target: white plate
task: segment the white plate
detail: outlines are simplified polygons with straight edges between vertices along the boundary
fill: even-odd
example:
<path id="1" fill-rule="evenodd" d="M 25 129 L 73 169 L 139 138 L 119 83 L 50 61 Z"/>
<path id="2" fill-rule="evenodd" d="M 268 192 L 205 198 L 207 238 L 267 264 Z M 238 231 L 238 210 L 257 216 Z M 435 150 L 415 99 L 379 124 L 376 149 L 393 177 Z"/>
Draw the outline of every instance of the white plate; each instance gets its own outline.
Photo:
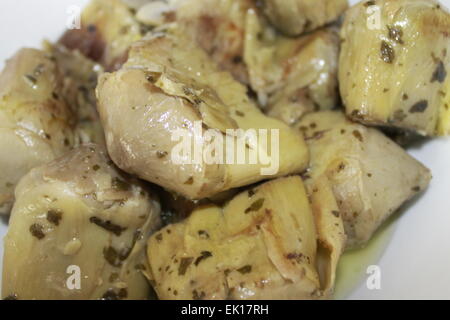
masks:
<path id="1" fill-rule="evenodd" d="M 402 211 L 384 232 L 387 235 L 379 237 L 378 242 L 374 242 L 371 250 L 366 250 L 364 257 L 358 259 L 359 263 L 347 264 L 341 274 L 346 282 L 338 287 L 339 292 L 338 297 L 348 297 L 354 299 L 450 299 L 450 160 L 450 139 L 440 139 L 425 144 L 417 148 L 410 150 L 411 154 L 428 166 L 433 172 L 434 178 L 426 194 L 421 197 Z M 82 7 L 89 0 L 1 0 L 0 5 L 0 65 L 18 49 L 25 46 L 38 47 L 44 38 L 54 40 L 63 32 L 69 15 L 67 9 L 74 5 Z M 381 272 L 381 290 L 368 290 L 366 283 L 367 278 L 366 271 L 369 265 L 377 265 Z M 0 237 L 6 234 L 6 225 L 0 222 Z M 0 246 L 0 266 L 4 247 Z M 444 0 L 444 4 L 450 8 L 450 0 Z"/>

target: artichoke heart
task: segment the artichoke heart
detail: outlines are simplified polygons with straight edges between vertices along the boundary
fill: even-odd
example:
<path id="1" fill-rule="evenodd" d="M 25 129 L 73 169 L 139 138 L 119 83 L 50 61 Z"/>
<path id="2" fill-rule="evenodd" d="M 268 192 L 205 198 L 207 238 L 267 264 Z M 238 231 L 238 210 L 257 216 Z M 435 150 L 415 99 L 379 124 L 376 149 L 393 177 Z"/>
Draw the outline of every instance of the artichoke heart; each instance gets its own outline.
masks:
<path id="1" fill-rule="evenodd" d="M 10 224 L 6 237 L 3 264 L 2 297 L 14 296 L 18 299 L 52 300 L 57 299 L 146 299 L 149 295 L 149 287 L 143 273 L 149 271 L 145 256 L 145 241 L 159 225 L 160 206 L 158 201 L 138 183 L 120 173 L 112 164 L 100 146 L 89 144 L 73 151 L 54 161 L 30 171 L 21 181 L 16 190 L 16 201 L 11 215 Z"/>
<path id="2" fill-rule="evenodd" d="M 1 170 L 0 183 L 0 213 L 8 214 L 14 199 L 14 188 L 22 176 L 34 167 L 52 160 L 68 151 L 75 142 L 75 134 L 76 118 L 74 112 L 63 98 L 63 75 L 50 55 L 42 51 L 33 49 L 22 49 L 8 61 L 0 77 L 0 147 L 2 151 L 0 155 L 0 166 Z"/>
<path id="3" fill-rule="evenodd" d="M 221 69 L 231 72 L 236 79 L 243 83 L 248 84 L 248 73 L 246 65 L 243 58 L 245 44 L 246 24 L 246 16 L 248 9 L 255 8 L 255 4 L 253 0 L 183 0 L 176 11 L 176 20 L 178 25 L 194 43 L 198 44 L 218 65 Z"/>
<path id="4" fill-rule="evenodd" d="M 105 129 L 109 153 L 116 164 L 122 169 L 143 179 L 160 185 L 169 190 L 174 191 L 190 199 L 200 199 L 213 196 L 221 192 L 271 178 L 301 172 L 307 167 L 308 151 L 301 135 L 280 121 L 265 116 L 247 96 L 247 90 L 228 73 L 220 70 L 207 54 L 185 38 L 178 28 L 162 33 L 156 33 L 133 45 L 128 60 L 118 72 L 101 75 L 97 89 L 100 116 Z M 183 152 L 178 152 L 185 141 L 189 145 Z M 179 154 L 182 161 L 176 160 Z"/>
<path id="5" fill-rule="evenodd" d="M 249 10 L 247 14 L 245 51 L 244 60 L 249 70 L 250 82 L 252 88 L 257 94 L 260 104 L 266 111 L 268 115 L 279 119 L 290 125 L 298 121 L 305 113 L 320 110 L 328 110 L 335 107 L 338 102 L 337 68 L 338 62 L 339 39 L 336 31 L 332 28 L 320 30 L 298 38 L 291 38 L 279 35 L 256 10 Z"/>
<path id="6" fill-rule="evenodd" d="M 335 271 L 335 256 L 317 259 L 317 235 L 315 217 L 311 210 L 301 177 L 290 177 L 272 181 L 241 193 L 223 207 L 213 206 L 206 206 L 196 209 L 188 219 L 181 223 L 170 225 L 153 235 L 148 242 L 147 254 L 156 291 L 160 299 L 240 299 L 318 299 L 330 294 Z M 325 204 L 329 199 L 322 199 L 320 228 L 326 224 L 332 212 L 326 212 L 325 208 L 334 209 L 333 202 Z M 341 230 L 325 230 L 338 239 L 343 230 L 341 220 Z M 316 265 L 321 260 L 321 270 L 326 270 L 323 276 L 319 276 Z M 341 248 L 345 241 L 342 236 Z M 328 252 L 339 252 L 333 249 Z"/>
<path id="7" fill-rule="evenodd" d="M 309 171 L 305 177 L 308 190 L 313 194 L 319 190 L 329 188 L 335 196 L 344 224 L 346 234 L 348 238 L 347 247 L 355 247 L 363 245 L 368 241 L 379 226 L 405 202 L 427 188 L 431 178 L 430 171 L 419 162 L 410 156 L 400 147 L 376 129 L 357 124 L 347 120 L 341 112 L 325 111 L 306 115 L 297 125 L 300 131 L 304 132 L 305 138 L 310 148 L 311 156 L 311 162 Z"/>
<path id="8" fill-rule="evenodd" d="M 448 37 L 450 26 L 450 14 L 435 0 L 380 0 L 375 2 L 363 2 L 353 7 L 347 12 L 341 33 L 342 43 L 339 66 L 339 79 L 340 89 L 347 115 L 354 120 L 370 125 L 389 126 L 409 130 L 425 136 L 445 135 L 449 133 L 448 103 L 449 103 L 448 89 L 450 81 L 447 76 L 447 69 L 450 63 L 450 44 Z"/>
<path id="9" fill-rule="evenodd" d="M 94 142 L 105 146 L 104 134 L 96 108 L 95 88 L 97 83 L 97 78 L 102 69 L 92 61 L 84 57 L 80 53 L 68 50 L 62 46 L 45 43 L 44 50 L 28 49 L 23 49 L 10 59 L 0 77 L 0 130 L 1 134 L 0 144 L 2 151 L 0 158 L 0 165 L 2 172 L 0 179 L 0 213 L 5 214 L 9 213 L 14 197 L 14 188 L 21 177 L 34 167 L 44 164 L 64 154 L 72 148 L 85 143 Z"/>

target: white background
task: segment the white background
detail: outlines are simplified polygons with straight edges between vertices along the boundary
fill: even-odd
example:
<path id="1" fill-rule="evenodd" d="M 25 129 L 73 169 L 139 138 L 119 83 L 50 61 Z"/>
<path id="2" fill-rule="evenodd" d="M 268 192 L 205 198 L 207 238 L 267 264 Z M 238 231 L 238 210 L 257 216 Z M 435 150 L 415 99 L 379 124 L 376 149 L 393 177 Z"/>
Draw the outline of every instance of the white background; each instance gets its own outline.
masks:
<path id="1" fill-rule="evenodd" d="M 441 139 L 432 141 L 420 147 L 410 150 L 412 154 L 428 166 L 433 172 L 434 178 L 428 191 L 401 215 L 396 223 L 395 230 L 389 245 L 379 261 L 374 261 L 380 266 L 382 274 L 381 283 L 381 290 L 371 291 L 366 288 L 364 280 L 351 294 L 349 298 L 358 299 L 450 299 L 450 139 Z M 25 46 L 38 48 L 43 38 L 56 39 L 64 30 L 68 15 L 66 11 L 72 5 L 84 5 L 88 0 L 0 0 L 0 65 L 18 49 Z M 6 233 L 6 225 L 0 222 L 0 237 Z M 450 0 L 440 1 L 449 8 Z M 3 253 L 3 246 L 0 246 L 0 264 Z"/>

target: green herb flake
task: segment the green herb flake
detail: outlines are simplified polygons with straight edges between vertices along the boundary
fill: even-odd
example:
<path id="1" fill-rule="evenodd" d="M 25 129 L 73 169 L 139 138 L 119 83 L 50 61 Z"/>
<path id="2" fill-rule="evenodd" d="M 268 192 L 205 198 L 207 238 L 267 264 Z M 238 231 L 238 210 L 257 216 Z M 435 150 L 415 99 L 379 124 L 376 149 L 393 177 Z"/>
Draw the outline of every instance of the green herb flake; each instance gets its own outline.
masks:
<path id="1" fill-rule="evenodd" d="M 182 276 L 185 275 L 188 268 L 192 263 L 194 259 L 191 257 L 187 257 L 189 258 L 183 258 L 181 259 L 178 271 L 178 275 Z"/>
<path id="2" fill-rule="evenodd" d="M 36 224 L 32 224 L 29 229 L 30 233 L 35 237 L 40 240 L 44 238 L 45 236 L 45 234 L 43 230 L 43 226 L 39 224 L 35 223 Z"/>
<path id="3" fill-rule="evenodd" d="M 251 198 L 255 195 L 257 191 L 253 190 L 255 189 L 250 189 L 248 192 L 248 197 Z"/>
<path id="4" fill-rule="evenodd" d="M 131 188 L 130 184 L 116 177 L 117 178 L 113 178 L 112 183 L 112 188 L 121 191 L 127 191 L 131 189 Z"/>
<path id="5" fill-rule="evenodd" d="M 197 266 L 203 261 L 213 256 L 211 252 L 207 251 L 202 251 L 200 256 L 195 260 L 194 265 Z"/>
<path id="6" fill-rule="evenodd" d="M 100 227 L 110 232 L 111 232 L 117 236 L 120 236 L 122 232 L 126 230 L 126 228 L 124 228 L 111 222 L 112 221 L 104 221 L 101 219 L 97 217 L 92 217 L 88 220 L 92 223 L 95 224 Z"/>
<path id="7" fill-rule="evenodd" d="M 168 154 L 168 152 L 164 151 L 157 151 L 157 153 L 156 154 L 158 159 L 160 159 L 165 158 Z"/>
<path id="8" fill-rule="evenodd" d="M 193 300 L 202 300 L 204 299 L 206 295 L 205 292 L 201 291 L 199 294 L 197 290 L 193 290 Z"/>
<path id="9" fill-rule="evenodd" d="M 122 264 L 121 260 L 117 251 L 117 250 L 110 246 L 103 249 L 103 255 L 105 259 L 111 266 L 116 267 L 120 267 Z"/>
<path id="10" fill-rule="evenodd" d="M 440 60 L 437 67 L 433 74 L 431 79 L 431 83 L 436 82 L 442 83 L 445 81 L 447 74 L 444 63 Z"/>
<path id="11" fill-rule="evenodd" d="M 202 239 L 209 239 L 210 237 L 207 231 L 203 230 L 199 230 L 198 233 L 199 237 Z"/>
<path id="12" fill-rule="evenodd" d="M 395 52 L 393 48 L 390 44 L 385 41 L 382 41 L 380 51 L 381 55 L 381 59 L 386 63 L 392 64 L 395 59 Z"/>
<path id="13" fill-rule="evenodd" d="M 388 38 L 400 44 L 404 44 L 404 42 L 402 38 L 403 36 L 403 31 L 401 27 L 397 26 L 388 26 Z"/>
<path id="14" fill-rule="evenodd" d="M 409 112 L 412 113 L 423 113 L 428 107 L 428 101 L 426 100 L 422 100 L 416 103 L 410 108 Z"/>
<path id="15" fill-rule="evenodd" d="M 160 233 L 156 235 L 155 238 L 158 242 L 161 242 L 163 239 L 163 235 Z"/>
<path id="16" fill-rule="evenodd" d="M 247 274 L 251 272 L 252 271 L 252 267 L 251 265 L 247 265 L 241 268 L 237 269 L 238 272 L 242 274 Z"/>
<path id="17" fill-rule="evenodd" d="M 265 199 L 263 198 L 261 198 L 251 204 L 250 207 L 245 210 L 245 214 L 256 211 L 259 211 L 262 207 L 264 203 Z"/>
<path id="18" fill-rule="evenodd" d="M 363 137 L 361 133 L 357 130 L 354 130 L 353 132 L 353 136 L 361 142 L 363 142 Z"/>
<path id="19" fill-rule="evenodd" d="M 57 226 L 58 226 L 62 218 L 62 211 L 57 209 L 57 210 L 52 209 L 48 211 L 46 217 L 49 222 Z"/>

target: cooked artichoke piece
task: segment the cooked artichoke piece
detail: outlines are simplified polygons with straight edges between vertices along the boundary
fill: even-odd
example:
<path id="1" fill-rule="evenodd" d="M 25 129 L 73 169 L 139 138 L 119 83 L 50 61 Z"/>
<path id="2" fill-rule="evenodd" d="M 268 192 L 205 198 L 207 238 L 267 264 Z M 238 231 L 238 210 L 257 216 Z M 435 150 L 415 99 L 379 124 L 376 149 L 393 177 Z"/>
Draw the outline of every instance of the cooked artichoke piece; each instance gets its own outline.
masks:
<path id="1" fill-rule="evenodd" d="M 312 31 L 318 28 L 336 20 L 348 7 L 348 0 L 262 0 L 261 2 L 264 11 L 271 23 L 284 33 L 290 36 L 296 36 L 306 32 Z"/>
<path id="2" fill-rule="evenodd" d="M 151 276 L 155 284 L 155 289 L 160 299 L 312 299 L 321 298 L 323 293 L 316 268 L 317 235 L 315 222 L 303 184 L 300 177 L 290 177 L 272 181 L 241 193 L 223 207 L 205 206 L 194 211 L 188 219 L 181 223 L 170 225 L 152 236 L 148 243 L 147 255 L 149 259 Z"/>
<path id="3" fill-rule="evenodd" d="M 102 75 L 97 90 L 100 116 L 105 129 L 109 153 L 116 164 L 125 171 L 176 192 L 190 199 L 199 199 L 213 196 L 223 191 L 257 182 L 269 178 L 302 172 L 308 164 L 308 151 L 300 133 L 277 120 L 265 116 L 247 97 L 246 88 L 233 79 L 229 73 L 221 72 L 206 54 L 182 36 L 168 33 L 156 35 L 135 44 L 130 53 L 130 59 L 119 72 Z M 255 138 L 228 131 L 234 129 L 255 130 Z M 181 155 L 182 161 L 174 161 L 180 153 L 180 145 L 188 142 L 188 151 Z M 258 130 L 266 129 L 267 136 Z M 210 129 L 203 134 L 202 127 Z M 239 162 L 240 155 L 247 159 Z M 255 162 L 249 161 L 256 154 Z M 191 154 L 191 146 L 195 147 Z"/>
<path id="4" fill-rule="evenodd" d="M 339 68 L 339 80 L 341 93 L 347 114 L 354 120 L 371 125 L 393 126 L 414 131 L 422 135 L 432 136 L 447 133 L 445 115 L 449 100 L 446 96 L 450 81 L 447 77 L 447 67 L 450 62 L 448 31 L 450 27 L 450 15 L 436 1 L 414 0 L 380 0 L 375 2 L 363 2 L 351 8 L 346 15 L 341 35 L 343 40 Z M 379 15 L 382 26 L 376 27 L 377 19 L 368 19 L 368 11 L 375 17 Z M 441 117 L 443 123 L 439 123 Z"/>
<path id="5" fill-rule="evenodd" d="M 249 80 L 246 66 L 243 58 L 246 28 L 246 16 L 247 10 L 254 7 L 253 0 L 184 0 L 176 12 L 177 23 L 193 41 L 199 45 L 222 69 L 231 72 L 235 78 L 243 83 L 247 84 Z"/>
<path id="6" fill-rule="evenodd" d="M 145 255 L 145 243 L 149 236 L 159 225 L 159 216 L 160 210 L 158 201 L 139 184 L 123 175 L 114 167 L 104 151 L 98 146 L 90 144 L 79 148 L 48 164 L 34 169 L 23 178 L 16 189 L 16 201 L 11 215 L 10 224 L 5 240 L 2 288 L 2 297 L 14 296 L 20 299 L 143 299 L 148 296 L 149 288 L 142 272 L 148 271 Z"/>
<path id="7" fill-rule="evenodd" d="M 271 115 L 288 122 L 298 118 L 307 110 L 318 108 L 328 109 L 335 106 L 337 98 L 337 80 L 338 38 L 336 33 L 330 30 L 318 32 L 300 39 L 287 38 L 277 33 L 266 21 L 252 1 L 246 0 L 233 1 L 185 0 L 176 11 L 177 27 L 181 28 L 195 42 L 224 70 L 230 71 L 235 78 L 245 84 L 250 84 L 258 94 L 261 105 L 273 109 Z"/>
<path id="8" fill-rule="evenodd" d="M 430 171 L 380 132 L 375 129 L 356 124 L 346 119 L 344 115 L 339 112 L 328 111 L 308 114 L 304 117 L 297 126 L 303 131 L 311 152 L 311 163 L 307 181 L 308 189 L 314 193 L 318 188 L 316 185 L 320 179 L 327 179 L 337 200 L 343 219 L 346 233 L 348 237 L 348 247 L 360 246 L 366 243 L 381 224 L 405 202 L 427 188 L 431 178 Z"/>
<path id="9" fill-rule="evenodd" d="M 22 49 L 12 58 L 8 61 L 0 77 L 0 166 L 1 170 L 0 183 L 0 213 L 9 213 L 14 197 L 14 188 L 20 178 L 33 168 L 50 161 L 68 151 L 75 142 L 74 130 L 76 123 L 76 117 L 66 102 L 62 98 L 62 89 L 63 77 L 51 56 L 43 51 L 32 49 Z"/>
<path id="10" fill-rule="evenodd" d="M 0 127 L 2 131 L 2 153 L 0 157 L 1 166 L 4 170 L 0 182 L 0 205 L 4 205 L 0 211 L 8 213 L 12 204 L 14 188 L 19 179 L 32 168 L 50 161 L 66 152 L 72 148 L 85 143 L 93 142 L 105 145 L 104 133 L 96 109 L 95 87 L 101 69 L 98 65 L 76 52 L 69 51 L 62 46 L 45 43 L 43 51 L 31 49 L 24 49 L 18 52 L 8 63 L 0 78 L 1 87 L 0 92 Z"/>
<path id="11" fill-rule="evenodd" d="M 245 51 L 245 62 L 249 70 L 251 87 L 258 95 L 260 104 L 267 110 L 268 115 L 278 118 L 291 125 L 299 120 L 304 113 L 320 110 L 328 110 L 336 106 L 338 99 L 337 66 L 338 62 L 339 39 L 335 29 L 324 29 L 299 38 L 288 38 L 279 34 L 254 10 L 249 10 L 247 17 Z"/>
<path id="12" fill-rule="evenodd" d="M 126 61 L 129 48 L 133 42 L 140 40 L 142 36 L 148 29 L 137 21 L 133 10 L 120 0 L 92 0 L 87 7 L 83 10 L 81 18 L 81 29 L 75 29 L 67 31 L 61 38 L 59 42 L 71 50 L 77 49 L 86 56 L 97 62 L 99 62 L 108 70 L 117 70 Z"/>

